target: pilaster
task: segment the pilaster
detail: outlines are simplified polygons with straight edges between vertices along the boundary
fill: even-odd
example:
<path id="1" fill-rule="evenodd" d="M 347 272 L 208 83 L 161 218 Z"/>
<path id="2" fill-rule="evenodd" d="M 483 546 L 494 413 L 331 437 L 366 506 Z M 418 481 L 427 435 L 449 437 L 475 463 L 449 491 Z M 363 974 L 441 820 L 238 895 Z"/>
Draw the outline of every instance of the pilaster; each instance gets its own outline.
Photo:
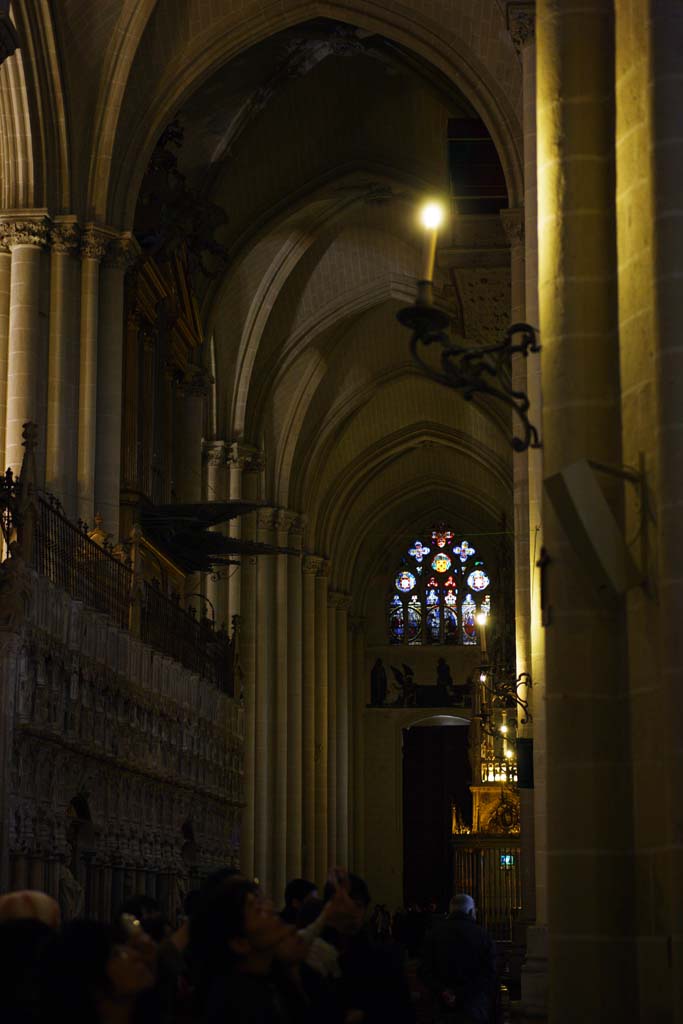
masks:
<path id="1" fill-rule="evenodd" d="M 303 741 L 302 749 L 303 759 L 302 781 L 303 791 L 302 801 L 303 821 L 303 873 L 306 878 L 316 879 L 316 865 L 318 824 L 316 820 L 316 611 L 316 579 L 323 562 L 322 558 L 305 554 L 302 565 L 303 579 L 302 621 L 303 671 L 302 691 Z"/>

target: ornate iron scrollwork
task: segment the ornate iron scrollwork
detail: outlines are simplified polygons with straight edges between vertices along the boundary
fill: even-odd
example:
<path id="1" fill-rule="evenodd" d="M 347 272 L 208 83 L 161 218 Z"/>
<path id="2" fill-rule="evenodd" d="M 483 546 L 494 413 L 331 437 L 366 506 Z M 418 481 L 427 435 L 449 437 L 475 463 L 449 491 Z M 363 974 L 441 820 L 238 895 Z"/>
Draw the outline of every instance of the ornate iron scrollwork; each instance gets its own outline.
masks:
<path id="1" fill-rule="evenodd" d="M 398 311 L 397 320 L 412 331 L 410 349 L 414 361 L 430 378 L 460 392 L 468 402 L 479 394 L 488 396 L 507 405 L 514 415 L 521 430 L 521 436 L 512 435 L 511 446 L 518 452 L 541 446 L 538 431 L 528 418 L 529 399 L 526 393 L 513 388 L 511 375 L 512 357 L 517 354 L 527 357 L 529 353 L 538 353 L 540 349 L 535 329 L 527 323 L 514 323 L 507 329 L 500 344 L 467 348 L 454 342 L 448 333 L 449 317 L 431 303 L 431 282 L 418 282 L 418 300 L 416 304 Z M 434 345 L 441 346 L 440 371 L 423 355 L 423 351 Z M 514 341 L 519 334 L 522 340 Z"/>

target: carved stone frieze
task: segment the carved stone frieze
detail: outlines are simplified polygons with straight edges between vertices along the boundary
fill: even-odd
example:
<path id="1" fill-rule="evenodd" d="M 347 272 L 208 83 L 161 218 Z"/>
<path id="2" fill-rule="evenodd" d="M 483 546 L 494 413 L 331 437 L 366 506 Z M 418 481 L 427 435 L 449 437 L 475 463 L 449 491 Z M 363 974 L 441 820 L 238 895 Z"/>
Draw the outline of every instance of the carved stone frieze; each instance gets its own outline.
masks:
<path id="1" fill-rule="evenodd" d="M 44 578 L 29 576 L 34 593 L 20 636 L 16 636 L 10 661 L 0 641 L 0 673 L 11 671 L 15 687 L 14 747 L 10 785 L 10 853 L 15 860 L 25 855 L 64 866 L 58 877 L 60 901 L 75 894 L 68 872 L 79 874 L 72 860 L 85 855 L 92 870 L 110 868 L 156 870 L 182 878 L 187 876 L 190 845 L 193 872 L 238 861 L 241 812 L 244 800 L 243 713 L 238 704 L 177 663 L 151 650 L 98 614 L 75 602 Z"/>

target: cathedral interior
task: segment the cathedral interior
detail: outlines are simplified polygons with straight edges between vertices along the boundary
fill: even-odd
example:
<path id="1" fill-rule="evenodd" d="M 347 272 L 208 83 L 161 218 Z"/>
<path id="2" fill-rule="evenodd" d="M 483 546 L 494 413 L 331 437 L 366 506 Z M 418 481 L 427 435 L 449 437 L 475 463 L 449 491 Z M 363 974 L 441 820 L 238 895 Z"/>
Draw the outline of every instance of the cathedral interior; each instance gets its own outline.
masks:
<path id="1" fill-rule="evenodd" d="M 280 902 L 287 880 L 300 875 L 323 883 L 331 865 L 343 865 L 366 878 L 375 902 L 396 908 L 472 892 L 487 930 L 506 948 L 518 1021 L 683 1022 L 683 732 L 683 360 L 683 139 L 680 126 L 683 7 L 674 0 L 324 0 L 0 0 L 0 426 L 2 558 L 0 565 L 0 889 L 39 888 L 58 898 L 64 913 L 107 918 L 128 894 L 149 892 L 173 919 L 184 893 L 218 866 L 237 866 Z"/>

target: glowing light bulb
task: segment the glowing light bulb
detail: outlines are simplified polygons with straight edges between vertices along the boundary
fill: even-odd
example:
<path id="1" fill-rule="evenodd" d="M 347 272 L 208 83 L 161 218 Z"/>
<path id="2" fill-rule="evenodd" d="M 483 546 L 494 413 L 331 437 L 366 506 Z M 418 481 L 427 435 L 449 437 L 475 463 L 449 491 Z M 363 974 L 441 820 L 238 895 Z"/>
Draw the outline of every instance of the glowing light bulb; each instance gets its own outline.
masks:
<path id="1" fill-rule="evenodd" d="M 479 679 L 480 677 L 480 682 L 484 683 L 486 680 L 486 675 L 485 673 L 481 673 Z"/>
<path id="2" fill-rule="evenodd" d="M 509 759 L 513 758 L 513 754 L 512 750 L 508 749 L 505 752 L 505 757 Z"/>
<path id="3" fill-rule="evenodd" d="M 420 214 L 420 218 L 423 226 L 429 230 L 435 230 L 439 228 L 443 222 L 445 214 L 443 206 L 437 202 L 430 201 L 423 206 Z"/>
<path id="4" fill-rule="evenodd" d="M 486 626 L 488 615 L 484 612 L 479 612 L 476 617 L 477 624 L 480 626 Z"/>
<path id="5" fill-rule="evenodd" d="M 507 725 L 502 725 L 500 728 L 500 732 L 503 734 L 507 734 L 508 730 L 508 729 Z"/>

